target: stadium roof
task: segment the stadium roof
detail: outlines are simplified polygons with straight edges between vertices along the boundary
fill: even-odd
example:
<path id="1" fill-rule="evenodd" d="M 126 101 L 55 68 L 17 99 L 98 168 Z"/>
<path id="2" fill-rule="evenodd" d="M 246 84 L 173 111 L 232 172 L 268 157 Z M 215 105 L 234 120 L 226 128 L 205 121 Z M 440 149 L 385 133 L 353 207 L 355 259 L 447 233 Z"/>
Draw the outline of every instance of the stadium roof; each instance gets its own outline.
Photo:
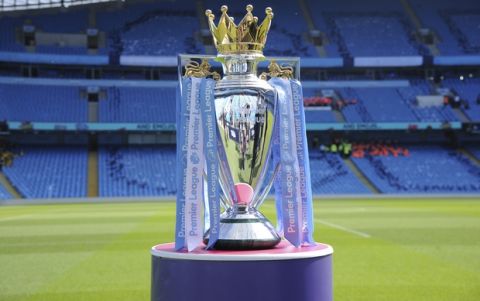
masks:
<path id="1" fill-rule="evenodd" d="M 0 12 L 5 11 L 25 10 L 50 8 L 67 7 L 77 5 L 82 5 L 95 3 L 108 2 L 115 1 L 113 0 L 0 0 Z"/>

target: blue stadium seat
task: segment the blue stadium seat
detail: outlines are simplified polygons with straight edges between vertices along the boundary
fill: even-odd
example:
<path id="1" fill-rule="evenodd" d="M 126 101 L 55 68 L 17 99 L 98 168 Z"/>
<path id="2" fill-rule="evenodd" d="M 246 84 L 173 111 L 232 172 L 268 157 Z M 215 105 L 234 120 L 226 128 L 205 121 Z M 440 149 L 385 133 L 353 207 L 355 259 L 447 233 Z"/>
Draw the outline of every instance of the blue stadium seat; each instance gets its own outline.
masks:
<path id="1" fill-rule="evenodd" d="M 87 149 L 84 147 L 39 147 L 30 146 L 26 147 L 20 147 L 16 150 L 24 154 L 16 158 L 11 167 L 4 167 L 4 173 L 8 177 L 12 184 L 20 193 L 24 198 L 55 198 L 86 197 L 87 193 Z"/>
<path id="2" fill-rule="evenodd" d="M 0 184 L 0 200 L 10 199 L 13 197 L 10 194 L 3 185 Z"/>
<path id="3" fill-rule="evenodd" d="M 463 109 L 464 113 L 473 121 L 480 121 L 480 103 L 477 103 L 477 100 L 480 96 L 480 79 L 476 78 L 467 78 L 462 81 L 458 79 L 446 79 L 442 82 L 442 86 L 452 89 L 460 96 L 462 100 L 468 101 L 469 105 L 469 109 Z"/>
<path id="4" fill-rule="evenodd" d="M 446 0 L 410 0 L 412 7 L 422 22 L 423 27 L 431 28 L 439 37 L 439 42 L 437 45 L 441 55 L 480 54 L 480 44 L 478 38 L 480 31 L 478 26 L 480 19 L 480 13 L 477 1 L 463 0 L 454 1 Z"/>
<path id="5" fill-rule="evenodd" d="M 418 120 L 424 122 L 445 122 L 458 121 L 451 107 L 446 105 L 427 107 L 419 107 L 416 101 L 416 96 L 423 95 L 431 95 L 433 94 L 428 84 L 425 80 L 410 81 L 412 83 L 410 87 L 400 88 L 396 88 L 399 96 L 411 109 Z"/>
<path id="6" fill-rule="evenodd" d="M 154 3 L 136 3 L 132 4 L 126 3 L 122 9 L 98 12 L 97 15 L 97 25 L 100 30 L 107 32 L 107 38 L 108 48 L 113 52 L 120 55 L 146 55 L 175 56 L 179 53 L 204 53 L 203 45 L 195 39 L 195 32 L 199 32 L 200 24 L 193 3 L 190 5 L 180 5 L 175 1 L 158 1 Z"/>
<path id="7" fill-rule="evenodd" d="M 157 196 L 172 195 L 176 193 L 175 163 L 176 157 L 175 148 L 170 146 L 130 146 L 128 147 L 101 147 L 99 151 L 99 194 L 104 197 L 135 196 Z"/>
<path id="8" fill-rule="evenodd" d="M 368 156 L 364 158 L 353 158 L 354 162 L 382 193 L 476 193 L 480 192 L 480 168 L 476 166 L 460 153 L 455 151 L 437 146 L 412 146 L 408 148 L 410 155 L 406 157 L 400 156 L 399 157 L 389 156 L 385 157 L 381 156 L 376 157 Z"/>
<path id="9" fill-rule="evenodd" d="M 0 84 L 0 120 L 16 121 L 45 122 L 86 122 L 88 119 L 87 104 L 87 100 L 80 97 L 80 91 L 78 87 L 62 86 L 32 85 L 10 84 Z"/>
<path id="10" fill-rule="evenodd" d="M 334 114 L 331 110 L 316 110 L 308 109 L 306 110 L 305 111 L 305 119 L 307 123 L 336 123 L 337 121 Z"/>
<path id="11" fill-rule="evenodd" d="M 308 1 L 313 19 L 317 26 L 327 32 L 330 40 L 338 46 L 338 52 L 344 56 L 356 57 L 375 56 L 409 56 L 426 54 L 427 50 L 412 38 L 413 26 L 404 13 L 400 2 L 389 2 L 378 0 L 361 1 L 357 2 L 348 0 L 332 1 L 319 1 L 312 0 Z"/>
<path id="12" fill-rule="evenodd" d="M 154 88 L 118 87 L 110 87 L 107 92 L 107 98 L 100 100 L 99 111 L 99 120 L 105 122 L 154 122 L 175 123 L 176 119 L 176 96 L 175 88 Z"/>
<path id="13" fill-rule="evenodd" d="M 471 146 L 467 148 L 479 161 L 480 159 L 480 146 Z"/>
<path id="14" fill-rule="evenodd" d="M 338 154 L 327 153 L 314 150 L 310 150 L 310 163 L 312 186 L 312 190 L 314 194 L 366 194 L 371 193 L 350 170 L 345 164 Z"/>
<path id="15" fill-rule="evenodd" d="M 395 88 L 352 88 L 348 89 L 344 89 L 342 94 L 344 98 L 355 99 L 359 102 L 355 105 L 347 106 L 343 111 L 348 122 L 406 122 L 417 121 L 417 119 L 409 107 L 400 97 Z"/>

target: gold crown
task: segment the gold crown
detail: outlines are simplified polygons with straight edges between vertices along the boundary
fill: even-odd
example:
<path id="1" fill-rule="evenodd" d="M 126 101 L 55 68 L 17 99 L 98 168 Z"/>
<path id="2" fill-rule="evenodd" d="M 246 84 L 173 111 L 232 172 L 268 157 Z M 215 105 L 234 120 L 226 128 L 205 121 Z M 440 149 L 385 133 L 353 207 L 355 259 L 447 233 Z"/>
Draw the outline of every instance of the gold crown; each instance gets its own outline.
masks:
<path id="1" fill-rule="evenodd" d="M 262 23 L 258 25 L 258 18 L 252 14 L 253 6 L 248 4 L 246 7 L 247 13 L 238 26 L 234 23 L 233 19 L 227 15 L 228 7 L 224 4 L 221 8 L 222 13 L 217 27 L 214 23 L 215 17 L 211 10 L 206 10 L 205 13 L 208 19 L 210 30 L 212 34 L 215 45 L 219 53 L 223 54 L 240 53 L 260 53 L 261 55 L 266 42 L 267 34 L 270 28 L 271 20 L 273 16 L 272 8 L 268 7 L 265 9 L 266 17 Z"/>

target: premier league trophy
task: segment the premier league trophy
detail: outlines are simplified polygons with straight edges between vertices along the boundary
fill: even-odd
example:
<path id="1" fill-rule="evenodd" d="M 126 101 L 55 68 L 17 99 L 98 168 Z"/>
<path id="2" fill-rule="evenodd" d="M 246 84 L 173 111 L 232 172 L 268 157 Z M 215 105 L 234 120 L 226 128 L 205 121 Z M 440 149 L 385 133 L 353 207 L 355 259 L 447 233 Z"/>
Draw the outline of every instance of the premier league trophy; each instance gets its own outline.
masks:
<path id="1" fill-rule="evenodd" d="M 152 248 L 152 301 L 177 300 L 281 300 L 332 301 L 331 246 L 313 242 L 312 197 L 302 90 L 299 80 L 299 68 L 278 64 L 279 58 L 270 60 L 267 71 L 257 76 L 257 68 L 264 59 L 263 50 L 273 17 L 272 8 L 265 8 L 266 18 L 260 23 L 252 13 L 253 5 L 247 5 L 245 16 L 237 25 L 227 13 L 227 6 L 221 6 L 221 15 L 216 25 L 212 10 L 206 10 L 209 27 L 218 53 L 216 57 L 201 55 L 179 55 L 180 84 L 177 95 L 177 186 L 175 244 L 159 244 Z M 275 203 L 277 211 L 277 223 L 276 228 L 258 209 L 273 186 L 275 187 Z M 221 63 L 223 75 L 209 69 L 216 63 Z M 238 289 L 242 282 L 251 289 Z M 187 290 L 185 285 L 193 286 Z"/>
<path id="2" fill-rule="evenodd" d="M 274 88 L 264 80 L 257 78 L 257 63 L 264 58 L 262 52 L 273 15 L 271 7 L 266 9 L 266 18 L 261 25 L 257 26 L 257 18 L 252 15 L 253 6 L 248 4 L 246 17 L 236 26 L 227 14 L 227 6 L 221 6 L 222 15 L 217 28 L 214 23 L 214 16 L 210 10 L 205 11 L 218 53 L 217 60 L 223 64 L 224 77 L 216 83 L 214 95 L 219 158 L 222 162 L 219 167 L 222 206 L 225 210 L 220 219 L 219 236 L 215 244 L 215 249 L 251 249 L 272 248 L 280 242 L 280 237 L 273 226 L 257 209 L 264 200 L 273 182 L 274 173 L 266 174 L 271 152 L 272 137 L 275 121 L 276 96 Z M 205 242 L 209 240 L 207 232 Z"/>

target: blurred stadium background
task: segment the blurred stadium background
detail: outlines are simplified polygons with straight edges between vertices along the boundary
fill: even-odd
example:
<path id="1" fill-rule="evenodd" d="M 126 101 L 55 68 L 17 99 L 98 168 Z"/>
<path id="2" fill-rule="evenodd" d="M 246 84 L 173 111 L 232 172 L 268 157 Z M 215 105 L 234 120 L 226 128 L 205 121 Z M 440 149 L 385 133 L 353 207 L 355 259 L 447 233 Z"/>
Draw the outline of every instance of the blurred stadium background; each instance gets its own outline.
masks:
<path id="1" fill-rule="evenodd" d="M 175 178 L 175 96 L 178 53 L 216 54 L 203 13 L 207 7 L 215 12 L 225 3 L 236 20 L 243 17 L 246 4 L 252 3 L 260 20 L 267 5 L 276 12 L 265 51 L 266 56 L 301 56 L 302 72 L 316 214 L 317 240 L 331 243 L 335 248 L 335 292 L 337 300 L 479 300 L 480 289 L 480 2 L 471 0 L 344 0 L 240 1 L 200 0 L 196 1 L 0 0 L 0 204 L 10 205 L 0 207 L 0 300 L 146 300 L 149 292 L 149 249 L 153 243 L 173 241 Z M 272 216 L 274 206 L 268 201 L 264 210 Z M 40 206 L 20 206 L 26 204 L 44 204 Z"/>

